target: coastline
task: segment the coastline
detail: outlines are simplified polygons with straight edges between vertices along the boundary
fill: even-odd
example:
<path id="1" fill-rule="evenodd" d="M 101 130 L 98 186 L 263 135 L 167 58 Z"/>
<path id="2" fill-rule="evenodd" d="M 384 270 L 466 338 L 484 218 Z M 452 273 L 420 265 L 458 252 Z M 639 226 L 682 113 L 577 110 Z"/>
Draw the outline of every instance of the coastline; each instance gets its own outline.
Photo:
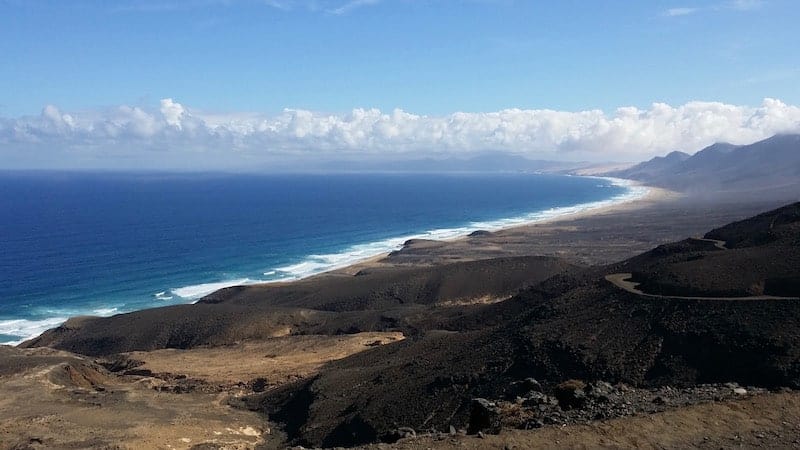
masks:
<path id="1" fill-rule="evenodd" d="M 624 200 L 554 215 L 504 227 L 487 230 L 478 228 L 457 236 L 441 239 L 433 239 L 415 238 L 409 239 L 418 241 L 417 245 L 424 246 L 426 242 L 433 241 L 441 243 L 445 246 L 453 246 L 457 244 L 467 244 L 470 240 L 470 233 L 477 231 L 488 231 L 494 234 L 526 234 L 535 233 L 534 228 L 561 222 L 566 222 L 615 213 L 628 212 L 683 198 L 684 194 L 662 188 L 644 185 L 634 180 L 623 180 L 631 186 L 642 189 L 642 194 L 633 198 L 628 198 Z M 394 252 L 382 252 L 339 268 L 335 268 L 294 280 L 280 281 L 261 283 L 254 283 L 253 285 L 268 285 L 283 284 L 321 276 L 336 275 L 354 275 L 362 270 L 383 267 L 393 267 L 397 264 L 386 261 Z M 591 178 L 600 178 L 609 179 L 609 177 L 585 176 Z M 594 203 L 607 203 L 607 200 Z M 395 251 L 400 251 L 408 241 L 403 246 Z"/>
<path id="2" fill-rule="evenodd" d="M 491 233 L 522 232 L 529 227 L 617 212 L 633 210 L 650 206 L 660 202 L 681 198 L 682 194 L 664 189 L 645 185 L 635 180 L 589 175 L 567 175 L 609 181 L 614 185 L 628 187 L 628 192 L 608 199 L 532 212 L 524 215 L 482 222 L 473 222 L 457 228 L 435 229 L 416 234 L 389 238 L 381 241 L 356 244 L 339 253 L 307 256 L 305 260 L 298 263 L 272 270 L 264 275 L 280 272 L 296 272 L 306 269 L 307 273 L 300 275 L 292 275 L 273 280 L 238 279 L 227 281 L 207 283 L 173 289 L 172 292 L 194 304 L 204 297 L 224 288 L 236 286 L 278 286 L 322 276 L 354 275 L 362 270 L 380 267 L 390 267 L 394 264 L 384 262 L 392 253 L 402 250 L 409 241 L 432 241 L 448 244 L 462 242 L 468 239 L 470 234 L 476 231 L 487 231 Z M 335 260 L 342 259 L 341 263 L 319 263 L 315 260 Z M 190 292 L 194 291 L 194 295 L 182 296 L 179 291 Z M 382 250 L 370 252 L 369 248 L 375 246 Z M 320 270 L 313 270 L 315 264 L 319 264 Z"/>
<path id="3" fill-rule="evenodd" d="M 337 253 L 308 255 L 301 262 L 271 269 L 263 275 L 287 274 L 274 280 L 243 278 L 172 288 L 170 292 L 192 304 L 221 289 L 236 286 L 283 285 L 320 276 L 341 275 L 353 275 L 362 269 L 382 266 L 382 261 L 395 252 L 403 249 L 408 241 L 434 241 L 444 243 L 455 243 L 468 239 L 470 234 L 476 231 L 487 231 L 493 233 L 520 231 L 527 227 L 646 207 L 662 201 L 680 198 L 682 194 L 664 189 L 645 185 L 635 180 L 589 175 L 565 175 L 577 177 L 610 181 L 613 185 L 626 187 L 629 191 L 607 199 L 531 212 L 518 216 L 480 222 L 471 222 L 455 228 L 441 228 L 408 235 L 387 238 L 379 241 L 354 244 Z"/>
<path id="4" fill-rule="evenodd" d="M 167 295 L 175 295 L 183 299 L 185 303 L 195 303 L 204 297 L 225 288 L 233 286 L 278 286 L 318 277 L 354 275 L 361 270 L 395 266 L 395 263 L 386 261 L 391 254 L 406 247 L 408 241 L 432 242 L 454 245 L 468 241 L 470 233 L 481 230 L 493 233 L 529 232 L 528 228 L 556 222 L 574 220 L 618 211 L 639 209 L 660 202 L 679 197 L 677 193 L 658 188 L 642 185 L 634 181 L 593 176 L 580 176 L 586 178 L 605 179 L 628 188 L 624 194 L 604 200 L 534 212 L 526 215 L 487 222 L 474 222 L 462 227 L 434 230 L 414 235 L 402 236 L 378 242 L 355 245 L 341 253 L 328 255 L 313 255 L 297 264 L 278 269 L 299 269 L 308 264 L 312 270 L 305 275 L 288 277 L 275 280 L 258 280 L 243 278 L 172 288 Z M 23 337 L 0 345 L 15 345 L 37 336 L 47 329 L 57 326 L 74 316 L 46 318 L 40 321 L 30 321 L 23 319 L 8 322 L 9 327 L 16 327 L 7 335 Z M 339 264 L 319 263 L 319 270 L 314 271 L 313 262 L 308 261 L 316 256 L 321 259 L 342 260 Z M 108 309 L 101 315 L 98 309 L 93 316 L 109 316 L 124 312 Z"/>
<path id="5" fill-rule="evenodd" d="M 630 191 L 622 195 L 603 200 L 533 212 L 525 215 L 485 222 L 474 222 L 458 228 L 433 230 L 413 235 L 387 239 L 398 243 L 391 250 L 378 252 L 314 273 L 299 277 L 279 280 L 246 283 L 246 285 L 259 285 L 282 284 L 330 274 L 355 274 L 361 269 L 378 265 L 381 260 L 402 249 L 408 241 L 435 241 L 445 243 L 453 243 L 468 240 L 470 234 L 477 231 L 487 231 L 491 233 L 509 232 L 523 230 L 528 227 L 616 212 L 638 209 L 662 202 L 681 198 L 683 194 L 661 188 L 644 185 L 634 180 L 588 175 L 579 177 L 607 180 L 618 186 L 626 186 Z"/>

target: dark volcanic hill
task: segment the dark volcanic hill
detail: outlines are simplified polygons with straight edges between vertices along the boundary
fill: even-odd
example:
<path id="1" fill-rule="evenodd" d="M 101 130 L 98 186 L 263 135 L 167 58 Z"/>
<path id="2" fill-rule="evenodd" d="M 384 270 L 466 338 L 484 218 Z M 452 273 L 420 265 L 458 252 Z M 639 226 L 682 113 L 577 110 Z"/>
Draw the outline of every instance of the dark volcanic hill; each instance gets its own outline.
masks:
<path id="1" fill-rule="evenodd" d="M 633 272 L 633 280 L 641 283 L 640 288 L 647 293 L 682 296 L 726 296 L 741 297 L 762 295 L 800 297 L 800 204 L 796 203 L 747 220 L 731 224 L 709 232 L 704 236 L 705 240 L 689 239 L 679 243 L 664 245 L 619 265 L 619 272 Z M 725 242 L 725 246 L 716 246 L 711 240 Z"/>
<path id="2" fill-rule="evenodd" d="M 557 274 L 578 269 L 574 265 L 552 257 L 512 257 L 463 262 L 430 267 L 411 267 L 385 271 L 368 271 L 355 276 L 339 275 L 324 275 L 282 285 L 260 285 L 231 287 L 212 293 L 194 305 L 178 305 L 142 310 L 110 317 L 77 317 L 23 344 L 24 347 L 48 346 L 88 355 L 102 355 L 139 350 L 152 350 L 166 348 L 190 348 L 202 345 L 224 345 L 247 339 L 262 339 L 289 334 L 336 334 L 369 331 L 402 330 L 406 333 L 413 333 L 420 327 L 427 327 L 459 315 L 463 307 L 450 305 L 489 298 L 504 299 Z"/>
<path id="3" fill-rule="evenodd" d="M 132 350 L 226 344 L 246 339 L 262 339 L 283 333 L 329 335 L 378 330 L 400 330 L 407 339 L 375 347 L 325 365 L 311 378 L 231 402 L 263 412 L 282 425 L 292 444 L 332 447 L 395 439 L 399 428 L 446 431 L 468 427 L 474 398 L 514 399 L 520 383 L 531 377 L 539 381 L 545 394 L 558 396 L 556 385 L 570 379 L 624 383 L 642 388 L 665 386 L 690 387 L 702 383 L 734 382 L 748 386 L 800 388 L 800 298 L 800 231 L 800 202 L 710 231 L 705 237 L 664 245 L 623 262 L 601 267 L 576 267 L 554 258 L 508 258 L 316 278 L 284 286 L 232 288 L 218 292 L 195 305 L 154 309 L 111 317 L 73 320 L 24 345 L 50 346 L 86 354 L 105 355 Z M 643 293 L 627 290 L 607 281 L 606 275 L 632 273 Z M 449 301 L 488 295 L 512 295 L 508 300 L 488 304 L 452 305 Z M 751 294 L 771 294 L 790 298 L 741 300 Z"/>
<path id="4" fill-rule="evenodd" d="M 611 172 L 606 175 L 642 181 L 647 184 L 663 187 L 674 190 L 691 192 L 696 195 L 713 194 L 759 197 L 771 196 L 796 200 L 800 192 L 800 135 L 792 135 L 779 135 L 748 145 L 714 144 L 691 156 L 680 152 L 674 152 L 664 157 L 658 157 L 627 169 Z"/>
<path id="5" fill-rule="evenodd" d="M 677 299 L 648 297 L 627 292 L 605 281 L 604 274 L 625 270 L 640 270 L 658 284 L 675 283 L 673 275 L 687 260 L 695 264 L 694 278 L 682 278 L 714 293 L 717 277 L 724 273 L 725 283 L 741 275 L 743 289 L 750 285 L 752 277 L 769 277 L 772 271 L 791 281 L 800 278 L 798 212 L 800 204 L 795 204 L 709 233 L 709 239 L 731 237 L 733 248 L 725 250 L 708 241 L 692 241 L 664 246 L 628 261 L 603 268 L 555 276 L 509 300 L 473 311 L 458 320 L 465 325 L 490 317 L 503 317 L 503 321 L 476 328 L 465 326 L 458 332 L 458 322 L 449 323 L 449 330 L 430 330 L 409 340 L 373 349 L 327 365 L 314 379 L 250 398 L 250 406 L 283 423 L 296 443 L 314 446 L 338 446 L 379 440 L 400 426 L 445 431 L 450 427 L 467 427 L 471 398 L 507 398 L 517 383 L 529 377 L 537 378 L 549 393 L 557 383 L 570 379 L 622 382 L 638 386 L 689 386 L 698 383 L 736 382 L 747 385 L 800 387 L 800 300 Z M 745 235 L 759 236 L 767 232 L 772 238 L 738 246 Z M 797 295 L 797 284 L 784 283 L 779 293 Z"/>

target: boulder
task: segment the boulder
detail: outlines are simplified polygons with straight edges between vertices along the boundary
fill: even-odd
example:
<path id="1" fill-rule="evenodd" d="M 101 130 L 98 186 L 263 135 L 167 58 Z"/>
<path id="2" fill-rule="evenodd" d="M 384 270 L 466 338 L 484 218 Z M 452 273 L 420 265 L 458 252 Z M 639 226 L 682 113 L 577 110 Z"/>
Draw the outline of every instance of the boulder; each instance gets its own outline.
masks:
<path id="1" fill-rule="evenodd" d="M 474 398 L 471 403 L 470 417 L 467 432 L 469 434 L 476 434 L 480 432 L 498 434 L 502 428 L 500 413 L 498 406 L 495 403 L 483 398 Z"/>
<path id="2" fill-rule="evenodd" d="M 586 385 L 583 381 L 577 380 L 568 380 L 556 386 L 554 392 L 555 397 L 558 399 L 559 405 L 562 409 L 578 409 L 583 407 L 587 401 L 587 397 L 585 391 Z"/>

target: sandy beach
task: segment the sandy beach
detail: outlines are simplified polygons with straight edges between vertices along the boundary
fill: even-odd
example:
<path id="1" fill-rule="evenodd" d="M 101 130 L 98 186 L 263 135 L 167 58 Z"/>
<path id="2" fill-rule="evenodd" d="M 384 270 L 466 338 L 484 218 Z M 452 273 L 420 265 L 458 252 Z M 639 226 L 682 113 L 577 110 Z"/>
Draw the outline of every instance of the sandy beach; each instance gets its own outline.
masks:
<path id="1" fill-rule="evenodd" d="M 314 276 L 337 275 L 337 274 L 354 275 L 365 269 L 385 268 L 403 264 L 431 264 L 446 262 L 473 260 L 488 257 L 528 255 L 534 250 L 521 245 L 520 237 L 553 232 L 551 225 L 606 215 L 619 214 L 655 207 L 676 202 L 683 198 L 684 194 L 658 187 L 646 186 L 632 180 L 624 180 L 633 187 L 647 190 L 644 194 L 638 197 L 610 204 L 533 220 L 527 223 L 505 227 L 485 233 L 481 230 L 465 235 L 439 240 L 414 239 L 406 242 L 402 249 L 396 252 L 378 254 L 367 259 Z M 410 255 L 419 253 L 431 255 L 437 252 L 443 253 L 441 259 L 429 258 L 420 258 L 409 262 Z M 507 246 L 513 241 L 515 249 Z"/>

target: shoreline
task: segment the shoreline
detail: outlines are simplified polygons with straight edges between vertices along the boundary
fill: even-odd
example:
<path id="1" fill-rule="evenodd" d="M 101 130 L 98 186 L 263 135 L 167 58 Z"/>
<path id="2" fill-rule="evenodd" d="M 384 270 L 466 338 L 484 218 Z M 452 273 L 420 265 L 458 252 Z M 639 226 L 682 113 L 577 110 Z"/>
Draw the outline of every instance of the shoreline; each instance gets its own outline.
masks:
<path id="1" fill-rule="evenodd" d="M 588 176 L 579 177 L 609 180 L 615 185 L 628 187 L 628 192 L 608 199 L 534 212 L 521 216 L 482 222 L 473 222 L 461 227 L 437 229 L 418 234 L 385 239 L 376 243 L 356 244 L 337 254 L 315 256 L 336 258 L 344 256 L 347 260 L 305 275 L 274 280 L 257 280 L 242 278 L 226 281 L 203 283 L 170 289 L 168 294 L 180 297 L 185 301 L 169 304 L 194 304 L 206 296 L 225 288 L 235 286 L 280 286 L 317 277 L 354 275 L 362 269 L 394 266 L 383 262 L 391 253 L 404 248 L 406 243 L 413 240 L 436 242 L 451 244 L 467 241 L 471 233 L 479 230 L 500 233 L 523 230 L 529 227 L 599 215 L 616 211 L 632 210 L 680 197 L 678 193 L 659 188 L 643 185 L 635 181 L 608 177 Z M 17 337 L 14 331 L 25 333 L 20 339 L 0 344 L 14 346 L 39 335 L 44 331 L 61 324 L 77 315 L 56 323 L 61 317 L 37 320 L 19 319 L 9 319 L 5 325 L 17 328 L 13 330 L 1 330 L 0 334 Z M 381 251 L 366 254 L 357 259 L 348 259 L 349 254 L 357 252 L 368 252 L 369 247 L 391 242 L 392 250 L 386 251 L 383 244 Z M 141 310 L 135 309 L 130 311 L 112 311 L 108 314 L 88 314 L 93 316 L 102 317 Z M 316 255 L 311 255 L 301 262 L 285 268 L 292 268 L 306 264 Z M 195 291 L 193 295 L 181 296 L 178 291 L 188 292 Z M 156 308 L 161 305 L 155 305 L 144 309 Z"/>
<path id="2" fill-rule="evenodd" d="M 623 180 L 630 185 L 645 190 L 641 196 L 623 200 L 618 202 L 565 213 L 491 230 L 476 229 L 461 235 L 442 239 L 416 239 L 422 242 L 427 241 L 448 244 L 455 244 L 467 242 L 470 238 L 470 234 L 476 231 L 487 231 L 494 234 L 521 232 L 528 232 L 530 228 L 562 222 L 588 218 L 611 213 L 633 211 L 657 204 L 684 198 L 684 194 L 662 188 L 644 185 L 634 180 Z M 383 252 L 339 268 L 335 268 L 294 280 L 254 283 L 249 285 L 280 285 L 321 276 L 338 275 L 354 275 L 361 270 L 378 267 L 392 267 L 394 264 L 386 264 L 381 261 L 390 256 L 392 252 Z M 589 178 L 598 178 L 609 179 L 609 177 L 585 176 Z M 404 246 L 393 251 L 401 250 Z M 406 241 L 415 240 L 415 237 Z M 601 201 L 606 202 L 611 200 Z"/>
<path id="3" fill-rule="evenodd" d="M 228 281 L 210 282 L 170 289 L 171 293 L 186 300 L 185 303 L 194 304 L 206 296 L 225 288 L 236 286 L 280 286 L 321 276 L 340 275 L 353 275 L 362 269 L 380 266 L 379 262 L 394 252 L 403 249 L 408 241 L 432 241 L 446 243 L 454 243 L 468 239 L 470 234 L 476 231 L 487 231 L 491 233 L 508 232 L 565 220 L 572 220 L 607 213 L 640 208 L 671 199 L 681 198 L 683 194 L 661 188 L 645 185 L 635 180 L 593 175 L 564 175 L 585 178 L 610 181 L 613 185 L 629 188 L 629 192 L 607 199 L 536 211 L 519 216 L 486 221 L 475 221 L 456 228 L 439 228 L 405 236 L 391 237 L 382 240 L 352 245 L 337 253 L 314 255 L 308 255 L 300 262 L 277 268 L 272 268 L 263 275 L 295 271 L 303 267 L 322 265 L 321 270 L 270 280 L 243 278 Z M 351 257 L 340 263 L 323 263 L 315 260 L 336 259 L 354 253 L 366 253 L 355 258 Z M 370 252 L 368 248 L 374 246 L 380 246 L 382 250 Z M 194 292 L 188 295 L 180 295 L 177 291 Z"/>
<path id="4" fill-rule="evenodd" d="M 187 298 L 194 304 L 206 296 L 224 288 L 236 286 L 282 286 L 291 283 L 323 276 L 354 275 L 364 269 L 383 266 L 382 261 L 394 252 L 402 250 L 409 241 L 426 241 L 446 243 L 457 243 L 469 239 L 470 234 L 477 231 L 487 231 L 491 233 L 499 233 L 523 230 L 529 227 L 549 224 L 566 220 L 574 220 L 614 212 L 634 210 L 658 203 L 684 197 L 680 193 L 662 188 L 645 185 L 635 180 L 589 175 L 565 175 L 609 181 L 614 185 L 627 187 L 630 192 L 607 199 L 533 212 L 520 216 L 481 222 L 473 222 L 457 228 L 445 228 L 426 231 L 418 234 L 389 238 L 379 241 L 353 245 L 339 253 L 327 255 L 311 255 L 306 257 L 306 261 L 316 256 L 321 258 L 338 256 L 344 254 L 349 250 L 385 242 L 395 242 L 391 249 L 373 253 L 314 272 L 303 275 L 272 280 L 260 280 L 240 279 L 229 282 L 202 283 L 194 286 L 219 286 L 218 288 L 200 295 Z M 283 268 L 295 268 L 309 263 L 304 261 Z M 640 191 L 632 196 L 630 191 L 636 189 Z M 478 226 L 501 222 L 501 225 Z M 549 213 L 546 217 L 532 217 Z M 270 270 L 280 272 L 282 268 Z"/>
<path id="5" fill-rule="evenodd" d="M 469 239 L 470 234 L 477 231 L 487 231 L 491 233 L 511 232 L 533 226 L 588 217 L 601 214 L 638 209 L 657 203 L 682 198 L 683 194 L 665 189 L 646 185 L 634 180 L 590 175 L 567 175 L 611 181 L 615 186 L 623 186 L 631 190 L 639 189 L 638 195 L 630 197 L 630 192 L 608 199 L 534 212 L 521 216 L 482 222 L 472 222 L 456 229 L 442 229 L 432 230 L 418 234 L 395 238 L 389 238 L 383 241 L 403 241 L 391 250 L 374 253 L 361 259 L 354 260 L 317 272 L 294 278 L 251 282 L 243 285 L 281 285 L 314 277 L 335 274 L 354 274 L 363 268 L 374 267 L 378 262 L 387 257 L 393 252 L 403 249 L 408 241 L 433 241 L 445 243 L 454 243 Z M 456 234 L 441 237 L 436 236 L 437 232 L 459 230 Z M 501 225 L 477 226 L 490 223 L 501 223 Z M 544 217 L 532 217 L 548 213 L 552 214 Z"/>

